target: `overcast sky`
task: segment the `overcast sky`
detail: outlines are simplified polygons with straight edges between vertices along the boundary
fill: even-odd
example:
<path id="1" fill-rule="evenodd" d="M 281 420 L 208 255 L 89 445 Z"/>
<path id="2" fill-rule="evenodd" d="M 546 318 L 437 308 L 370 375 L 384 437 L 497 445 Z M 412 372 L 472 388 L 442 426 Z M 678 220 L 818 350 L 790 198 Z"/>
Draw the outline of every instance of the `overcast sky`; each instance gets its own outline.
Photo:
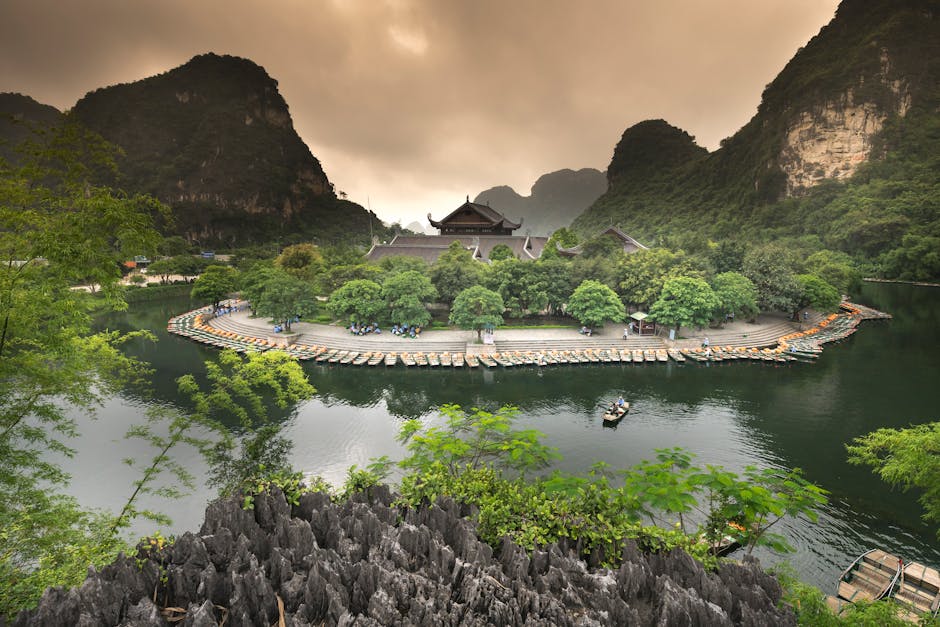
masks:
<path id="1" fill-rule="evenodd" d="M 606 168 L 623 130 L 644 119 L 662 118 L 694 135 L 700 145 L 712 150 L 754 116 L 762 91 L 796 52 L 834 16 L 837 0 L 22 0 L 0 0 L 0 90 L 24 93 L 64 110 L 93 88 L 140 79 L 179 66 L 195 55 L 209 51 L 250 58 L 278 81 L 296 128 L 337 188 L 387 221 L 422 219 L 429 211 L 439 218 L 484 189 L 506 183 L 525 196 L 539 175 L 563 168 Z"/>

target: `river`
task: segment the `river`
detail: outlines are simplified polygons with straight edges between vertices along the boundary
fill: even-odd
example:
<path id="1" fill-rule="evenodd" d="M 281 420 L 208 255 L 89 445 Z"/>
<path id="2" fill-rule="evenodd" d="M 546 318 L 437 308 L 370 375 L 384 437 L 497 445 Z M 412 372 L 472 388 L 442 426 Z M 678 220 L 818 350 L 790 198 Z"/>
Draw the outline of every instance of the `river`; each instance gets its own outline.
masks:
<path id="1" fill-rule="evenodd" d="M 584 474 L 596 460 L 623 468 L 653 457 L 655 448 L 681 446 L 696 454 L 696 463 L 720 465 L 739 471 L 748 465 L 803 469 L 807 479 L 831 492 L 817 524 L 804 520 L 789 521 L 779 530 L 797 550 L 783 558 L 759 552 L 765 566 L 783 559 L 790 562 L 803 580 L 831 592 L 840 571 L 860 552 L 875 545 L 909 559 L 940 566 L 940 546 L 933 527 L 923 524 L 916 494 L 892 490 L 864 468 L 848 465 L 844 445 L 854 437 L 883 426 L 900 427 L 939 419 L 940 389 L 940 288 L 867 283 L 855 300 L 893 314 L 894 320 L 864 322 L 854 337 L 827 347 L 817 363 L 774 366 L 763 363 L 618 365 L 499 370 L 416 370 L 304 365 L 319 394 L 313 399 L 283 414 L 286 432 L 294 442 L 294 466 L 340 485 L 349 466 L 383 454 L 397 460 L 403 453 L 394 436 L 405 418 L 436 419 L 435 407 L 445 403 L 492 408 L 512 403 L 521 409 L 521 425 L 543 431 L 546 443 L 559 449 L 562 470 Z M 64 464 L 74 477 L 69 489 L 86 506 L 118 509 L 131 491 L 135 474 L 120 463 L 122 458 L 148 456 L 146 445 L 121 438 L 130 425 L 141 421 L 148 406 L 177 404 L 174 379 L 190 371 L 202 375 L 202 362 L 215 356 L 215 350 L 166 333 L 166 319 L 190 307 L 184 298 L 142 304 L 104 319 L 111 329 L 151 328 L 158 337 L 157 344 L 136 342 L 127 350 L 154 365 L 152 397 L 135 389 L 108 400 L 94 419 L 79 414 L 78 455 Z M 211 491 L 202 485 L 190 496 L 170 503 L 153 500 L 146 502 L 174 518 L 169 533 L 197 529 Z M 632 403 L 629 415 L 616 429 L 604 428 L 597 404 L 622 393 Z M 204 476 L 204 464 L 193 451 L 182 450 L 176 455 L 197 477 Z M 133 529 L 140 534 L 151 530 L 143 521 Z"/>

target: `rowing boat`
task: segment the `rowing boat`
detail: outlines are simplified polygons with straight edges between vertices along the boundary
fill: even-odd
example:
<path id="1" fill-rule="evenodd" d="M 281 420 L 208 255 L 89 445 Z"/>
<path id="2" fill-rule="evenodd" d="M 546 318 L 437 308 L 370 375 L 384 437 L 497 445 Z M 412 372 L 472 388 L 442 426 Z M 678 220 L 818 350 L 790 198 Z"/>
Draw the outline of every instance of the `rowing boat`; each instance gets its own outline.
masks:
<path id="1" fill-rule="evenodd" d="M 616 403 L 612 403 L 605 412 L 603 416 L 604 421 L 608 423 L 616 422 L 623 418 L 623 417 L 629 410 L 630 404 L 626 402 L 621 406 L 617 406 Z"/>

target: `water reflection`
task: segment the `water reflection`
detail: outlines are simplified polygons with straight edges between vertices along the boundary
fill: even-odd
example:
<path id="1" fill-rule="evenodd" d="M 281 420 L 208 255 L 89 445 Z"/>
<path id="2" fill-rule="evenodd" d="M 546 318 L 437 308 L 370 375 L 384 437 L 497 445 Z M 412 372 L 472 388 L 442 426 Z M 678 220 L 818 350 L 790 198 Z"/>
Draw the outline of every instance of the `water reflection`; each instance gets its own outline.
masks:
<path id="1" fill-rule="evenodd" d="M 402 448 L 394 439 L 403 419 L 433 419 L 435 407 L 449 403 L 493 409 L 508 403 L 520 408 L 523 426 L 539 429 L 562 454 L 561 470 L 582 473 L 598 460 L 623 468 L 652 457 L 655 448 L 682 446 L 696 454 L 698 463 L 722 465 L 738 471 L 749 465 L 803 469 L 807 478 L 831 492 L 831 502 L 822 512 L 819 525 L 800 520 L 782 525 L 782 531 L 799 550 L 790 559 L 806 580 L 829 589 L 848 560 L 873 545 L 907 557 L 940 566 L 940 547 L 933 528 L 923 524 L 915 495 L 891 491 L 867 470 L 847 464 L 844 444 L 882 425 L 899 427 L 940 418 L 936 413 L 940 392 L 933 379 L 940 368 L 940 290 L 890 285 L 869 285 L 860 300 L 895 314 L 895 320 L 865 323 L 863 330 L 839 345 L 827 349 L 816 364 L 773 365 L 760 363 L 717 364 L 706 368 L 693 364 L 619 365 L 493 370 L 417 370 L 304 365 L 319 393 L 315 399 L 279 414 L 295 444 L 294 464 L 339 484 L 351 464 L 363 465 L 377 455 L 401 458 Z M 161 338 L 157 345 L 137 342 L 128 350 L 155 366 L 153 401 L 135 389 L 116 401 L 126 423 L 144 402 L 178 403 L 174 378 L 191 371 L 202 376 L 202 362 L 215 356 L 215 350 L 164 333 L 167 318 L 188 308 L 188 302 L 178 300 L 142 305 L 105 322 L 114 329 L 150 328 Z M 631 402 L 631 412 L 613 429 L 605 429 L 599 405 L 621 394 Z M 198 525 L 208 493 L 202 490 L 174 513 L 180 530 Z M 109 463 L 107 449 L 90 447 L 99 453 L 79 463 L 74 472 L 100 475 Z M 79 482 L 72 490 L 82 499 L 95 483 Z"/>

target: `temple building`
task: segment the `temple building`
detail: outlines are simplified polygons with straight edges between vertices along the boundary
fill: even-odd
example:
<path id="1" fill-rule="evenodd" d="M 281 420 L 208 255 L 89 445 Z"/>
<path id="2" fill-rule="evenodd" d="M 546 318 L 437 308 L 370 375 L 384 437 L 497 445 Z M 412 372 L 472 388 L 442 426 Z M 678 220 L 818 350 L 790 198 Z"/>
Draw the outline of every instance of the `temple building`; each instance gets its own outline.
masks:
<path id="1" fill-rule="evenodd" d="M 490 260 L 490 254 L 495 247 L 502 244 L 508 247 L 518 260 L 534 260 L 540 257 L 549 238 L 512 234 L 522 226 L 522 221 L 514 222 L 487 205 L 471 202 L 468 197 L 465 203 L 440 220 L 435 220 L 428 214 L 429 223 L 440 231 L 440 235 L 420 236 L 398 235 L 388 244 L 374 244 L 365 257 L 370 261 L 377 261 L 390 256 L 408 256 L 419 257 L 432 265 L 456 240 L 472 253 L 474 259 L 486 262 Z M 648 248 L 617 228 L 612 226 L 600 233 L 613 238 L 621 245 L 625 253 L 631 253 Z M 581 244 L 570 248 L 558 248 L 558 254 L 571 257 L 581 254 Z"/>
<path id="2" fill-rule="evenodd" d="M 367 254 L 366 258 L 371 261 L 377 261 L 385 257 L 403 255 L 419 257 L 432 265 L 448 248 L 456 240 L 472 253 L 474 259 L 487 262 L 492 249 L 501 244 L 510 248 L 518 260 L 537 260 L 548 238 L 512 234 L 522 226 L 522 221 L 513 222 L 489 206 L 471 202 L 468 197 L 466 202 L 438 222 L 428 215 L 429 223 L 439 230 L 441 234 L 434 236 L 415 236 L 397 235 L 389 244 L 375 244 Z"/>

